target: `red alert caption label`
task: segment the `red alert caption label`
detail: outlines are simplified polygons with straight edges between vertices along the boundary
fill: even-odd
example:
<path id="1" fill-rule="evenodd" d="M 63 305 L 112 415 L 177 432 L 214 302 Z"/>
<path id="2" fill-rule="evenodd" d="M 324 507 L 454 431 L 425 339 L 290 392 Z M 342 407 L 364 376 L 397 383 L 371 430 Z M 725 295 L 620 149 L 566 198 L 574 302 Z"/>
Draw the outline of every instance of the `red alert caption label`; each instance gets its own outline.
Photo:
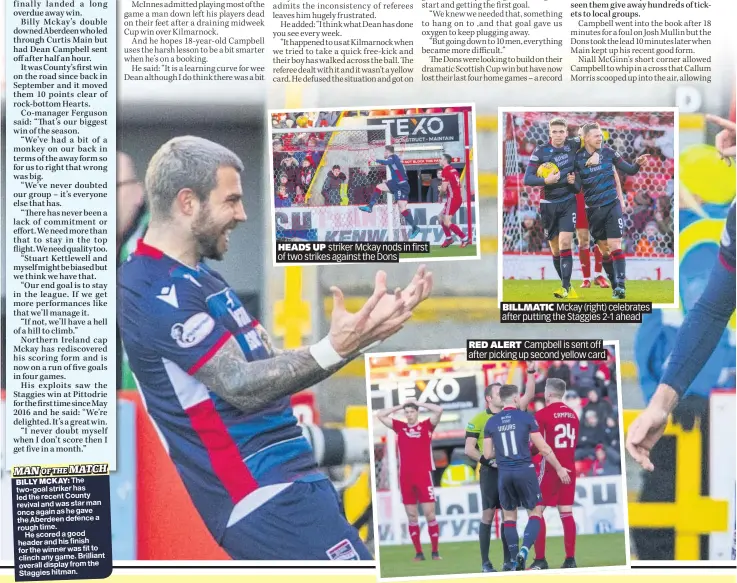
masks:
<path id="1" fill-rule="evenodd" d="M 73 464 L 62 466 L 16 466 L 12 468 L 12 490 L 15 572 L 15 581 L 71 580 L 76 579 L 101 579 L 109 577 L 112 572 L 112 545 L 109 467 L 106 463 L 96 464 Z"/>
<path id="2" fill-rule="evenodd" d="M 402 254 L 430 254 L 430 243 L 421 241 L 379 242 L 291 242 L 277 241 L 276 246 L 276 262 L 290 264 L 303 263 L 308 264 L 313 263 L 398 263 Z"/>
<path id="3" fill-rule="evenodd" d="M 652 313 L 652 303 L 636 302 L 616 302 L 501 302 L 501 322 L 508 323 L 641 323 L 643 314 Z"/>
<path id="4" fill-rule="evenodd" d="M 604 346 L 603 340 L 554 340 L 467 340 L 467 361 L 493 361 L 500 360 L 523 361 L 561 360 L 579 360 L 596 361 L 608 359 L 609 353 Z"/>

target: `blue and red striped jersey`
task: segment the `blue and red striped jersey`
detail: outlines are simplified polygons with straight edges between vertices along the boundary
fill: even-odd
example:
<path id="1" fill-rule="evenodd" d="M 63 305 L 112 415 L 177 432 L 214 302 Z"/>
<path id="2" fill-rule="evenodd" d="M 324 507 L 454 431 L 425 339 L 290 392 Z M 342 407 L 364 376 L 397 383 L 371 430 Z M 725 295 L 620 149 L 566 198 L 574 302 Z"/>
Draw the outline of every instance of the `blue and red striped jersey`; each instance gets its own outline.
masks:
<path id="1" fill-rule="evenodd" d="M 390 180 L 393 180 L 399 183 L 407 181 L 407 174 L 403 164 L 398 155 L 392 154 L 385 160 L 376 160 L 377 163 L 387 166 L 390 176 Z"/>
<path id="2" fill-rule="evenodd" d="M 271 403 L 259 412 L 246 414 L 210 390 L 193 375 L 232 337 L 236 339 L 247 362 L 273 357 L 273 351 L 259 332 L 259 323 L 248 314 L 237 296 L 222 277 L 203 263 L 192 269 L 139 240 L 137 249 L 118 270 L 118 323 L 132 371 L 148 412 L 195 506 L 215 539 L 219 540 L 228 526 L 249 512 L 255 504 L 261 504 L 292 482 L 327 479 L 318 469 L 312 449 L 297 423 L 288 397 Z"/>

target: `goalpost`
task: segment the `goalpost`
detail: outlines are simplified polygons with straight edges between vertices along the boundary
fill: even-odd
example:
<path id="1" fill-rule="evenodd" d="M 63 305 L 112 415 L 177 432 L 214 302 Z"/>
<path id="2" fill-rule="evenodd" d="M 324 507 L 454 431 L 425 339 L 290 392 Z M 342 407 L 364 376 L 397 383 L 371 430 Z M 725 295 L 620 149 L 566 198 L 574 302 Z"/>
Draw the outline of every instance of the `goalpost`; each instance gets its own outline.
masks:
<path id="1" fill-rule="evenodd" d="M 408 207 L 423 232 L 422 239 L 434 244 L 441 244 L 445 236 L 436 218 L 443 205 L 421 196 L 434 178 L 443 154 L 450 154 L 454 163 L 461 171 L 461 195 L 464 203 L 453 219 L 470 235 L 472 242 L 476 244 L 473 142 L 471 111 L 442 114 L 418 114 L 409 120 L 418 124 L 407 123 L 408 116 L 381 116 L 373 118 L 341 116 L 336 126 L 271 128 L 273 177 L 273 191 L 276 202 L 276 238 L 330 241 L 402 241 L 408 239 L 409 227 L 399 211 L 393 192 L 383 192 L 371 212 L 360 211 L 360 207 L 367 205 L 377 185 L 389 178 L 388 168 L 375 161 L 384 158 L 384 148 L 391 144 L 408 172 L 414 200 Z M 392 132 L 392 125 L 400 118 L 407 127 L 452 126 L 456 134 L 437 137 L 430 132 L 421 141 L 400 131 Z M 415 201 L 415 187 L 419 188 L 420 201 Z M 336 166 L 336 178 L 330 177 Z"/>

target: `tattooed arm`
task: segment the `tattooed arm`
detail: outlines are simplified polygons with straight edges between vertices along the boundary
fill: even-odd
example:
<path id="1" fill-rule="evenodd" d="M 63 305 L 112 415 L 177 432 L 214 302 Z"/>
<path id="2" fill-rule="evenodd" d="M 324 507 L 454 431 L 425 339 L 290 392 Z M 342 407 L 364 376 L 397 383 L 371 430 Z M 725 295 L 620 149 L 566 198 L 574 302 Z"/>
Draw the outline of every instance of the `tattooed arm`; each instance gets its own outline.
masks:
<path id="1" fill-rule="evenodd" d="M 308 347 L 293 350 L 283 351 L 271 358 L 248 363 L 235 338 L 230 338 L 205 365 L 198 370 L 194 376 L 216 394 L 239 409 L 248 413 L 257 411 L 274 401 L 301 391 L 329 377 L 354 358 L 360 355 L 358 351 L 350 355 L 340 364 L 324 370 L 312 356 Z"/>

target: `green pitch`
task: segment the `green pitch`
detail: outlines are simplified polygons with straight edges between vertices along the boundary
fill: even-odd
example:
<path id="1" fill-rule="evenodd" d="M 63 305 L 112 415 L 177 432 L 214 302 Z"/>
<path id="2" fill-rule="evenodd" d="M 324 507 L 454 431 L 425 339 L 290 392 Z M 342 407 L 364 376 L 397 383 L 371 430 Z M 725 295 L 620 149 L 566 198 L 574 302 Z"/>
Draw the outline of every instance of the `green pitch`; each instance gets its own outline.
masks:
<path id="1" fill-rule="evenodd" d="M 417 577 L 437 575 L 453 575 L 481 573 L 481 565 L 478 542 L 444 542 L 441 537 L 439 548 L 442 561 L 430 561 L 430 544 L 424 542 L 423 546 L 427 561 L 413 563 L 414 551 L 413 545 L 391 546 L 381 546 L 379 558 L 381 577 L 385 578 L 402 577 Z M 626 566 L 625 532 L 590 535 L 578 535 L 576 543 L 576 560 L 578 567 Z M 563 537 L 552 537 L 547 539 L 546 550 L 546 558 L 551 569 L 559 569 L 565 558 Z M 503 555 L 500 541 L 496 540 L 491 542 L 490 557 L 496 569 L 501 572 Z M 528 561 L 528 568 L 534 559 L 534 547 Z"/>
<path id="2" fill-rule="evenodd" d="M 503 280 L 503 302 L 531 302 L 574 301 L 599 302 L 622 301 L 612 299 L 612 288 L 601 288 L 592 284 L 592 288 L 580 289 L 581 280 L 573 280 L 571 283 L 579 297 L 575 299 L 560 300 L 553 296 L 553 291 L 561 287 L 558 280 L 513 280 Z M 672 304 L 674 300 L 674 282 L 670 280 L 659 281 L 631 280 L 626 282 L 626 302 L 650 302 L 654 304 Z"/>
<path id="3" fill-rule="evenodd" d="M 448 247 L 442 248 L 437 245 L 430 245 L 430 254 L 420 253 L 414 253 L 400 254 L 400 259 L 420 259 L 433 258 L 456 257 L 475 257 L 477 252 L 477 246 L 474 244 L 469 245 L 462 249 L 459 244 L 455 243 Z"/>

